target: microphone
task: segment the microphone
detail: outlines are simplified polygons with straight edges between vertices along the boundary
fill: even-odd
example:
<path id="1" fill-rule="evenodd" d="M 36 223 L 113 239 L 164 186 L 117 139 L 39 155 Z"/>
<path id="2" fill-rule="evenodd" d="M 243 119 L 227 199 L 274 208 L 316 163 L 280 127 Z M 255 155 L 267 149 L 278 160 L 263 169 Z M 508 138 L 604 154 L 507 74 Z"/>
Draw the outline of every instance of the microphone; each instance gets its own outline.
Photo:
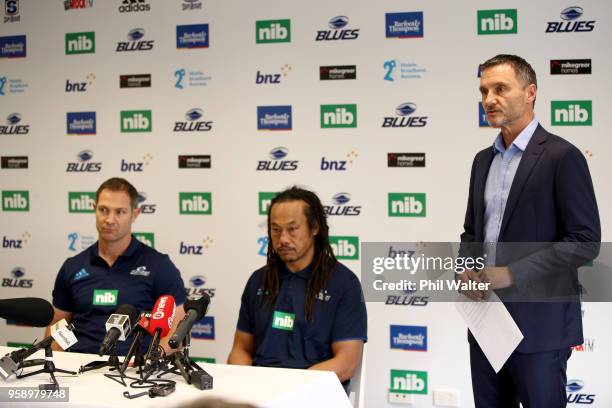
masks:
<path id="1" fill-rule="evenodd" d="M 140 352 L 142 338 L 148 334 L 149 319 L 152 313 L 148 312 L 142 312 L 138 322 L 134 328 L 135 333 L 133 339 L 132 343 L 123 361 L 122 365 L 120 369 L 121 373 L 124 373 L 128 366 L 130 361 L 135 354 Z M 135 365 L 137 364 L 138 356 L 135 360 Z"/>
<path id="2" fill-rule="evenodd" d="M 171 328 L 175 312 L 175 301 L 173 296 L 169 295 L 161 295 L 158 299 L 152 310 L 148 331 L 154 337 L 146 354 L 145 361 L 145 371 L 151 371 L 154 367 L 155 363 L 159 360 L 159 345 L 161 337 L 166 337 Z"/>
<path id="3" fill-rule="evenodd" d="M 22 324 L 37 327 L 46 327 L 52 322 L 54 314 L 54 310 L 52 305 L 47 300 L 39 298 L 28 297 L 26 298 L 4 299 L 0 300 L 0 317 L 8 320 L 12 320 Z"/>
<path id="4" fill-rule="evenodd" d="M 205 315 L 210 302 L 210 298 L 208 294 L 204 293 L 203 296 L 196 300 L 188 298 L 184 304 L 184 308 L 186 313 L 185 317 L 179 323 L 175 332 L 169 341 L 169 346 L 175 349 L 179 348 L 181 343 L 191 330 L 196 322 L 202 319 Z"/>
<path id="5" fill-rule="evenodd" d="M 99 356 L 109 353 L 115 346 L 118 340 L 123 341 L 128 337 L 131 331 L 132 323 L 136 321 L 138 314 L 134 306 L 127 304 L 123 304 L 118 307 L 115 313 L 111 314 L 106 322 L 105 326 L 107 331 L 99 350 Z"/>
<path id="6" fill-rule="evenodd" d="M 74 324 L 68 323 L 63 318 L 51 327 L 51 335 L 40 341 L 28 349 L 22 348 L 4 356 L 0 361 L 0 377 L 4 380 L 8 379 L 28 357 L 40 350 L 49 348 L 54 339 L 64 350 L 79 342 L 73 332 Z"/>

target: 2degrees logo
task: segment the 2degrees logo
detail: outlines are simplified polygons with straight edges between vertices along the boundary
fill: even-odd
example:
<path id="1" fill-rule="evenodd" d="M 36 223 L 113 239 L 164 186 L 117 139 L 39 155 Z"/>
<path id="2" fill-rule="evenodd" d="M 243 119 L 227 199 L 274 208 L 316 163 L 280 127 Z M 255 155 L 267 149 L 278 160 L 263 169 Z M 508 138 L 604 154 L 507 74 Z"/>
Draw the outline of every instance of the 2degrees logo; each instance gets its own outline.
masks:
<path id="1" fill-rule="evenodd" d="M 276 147 L 270 151 L 269 156 L 271 160 L 262 160 L 258 161 L 256 171 L 293 171 L 297 170 L 299 162 L 298 160 L 283 160 L 288 156 L 289 152 L 286 147 Z"/>
<path id="2" fill-rule="evenodd" d="M 94 244 L 97 240 L 96 236 L 90 235 L 84 235 L 77 232 L 72 232 L 67 235 L 68 245 L 67 249 L 72 252 L 80 252 L 85 249 Z"/>
<path id="3" fill-rule="evenodd" d="M 335 194 L 332 198 L 333 205 L 325 205 L 323 206 L 325 214 L 328 216 L 358 216 L 361 211 L 362 206 L 347 205 L 351 200 L 351 194 L 344 192 Z"/>
<path id="4" fill-rule="evenodd" d="M 185 117 L 186 121 L 179 121 L 175 122 L 173 132 L 200 132 L 209 131 L 212 129 L 213 121 L 200 121 L 204 114 L 203 110 L 198 108 L 194 108 L 189 110 L 185 113 Z"/>
<path id="5" fill-rule="evenodd" d="M 7 125 L 0 125 L 0 135 L 8 135 L 12 134 L 19 135 L 24 135 L 29 133 L 29 125 L 25 124 L 21 124 L 22 116 L 18 113 L 12 113 L 7 116 L 6 121 Z"/>
<path id="6" fill-rule="evenodd" d="M 78 162 L 68 162 L 67 165 L 66 172 L 69 173 L 97 172 L 100 172 L 102 168 L 102 162 L 96 162 L 92 161 L 93 157 L 93 152 L 90 150 L 83 150 L 77 154 Z"/>
<path id="7" fill-rule="evenodd" d="M 2 278 L 2 287 L 17 288 L 21 288 L 28 289 L 33 287 L 33 279 L 23 278 L 26 272 L 24 268 L 20 267 L 16 267 L 11 270 L 11 276 L 8 278 Z"/>
<path id="8" fill-rule="evenodd" d="M 316 36 L 315 41 L 322 41 L 345 40 L 353 40 L 358 38 L 359 34 L 359 29 L 343 29 L 349 24 L 349 18 L 345 16 L 337 16 L 329 20 L 328 25 L 330 29 L 328 30 L 318 30 Z"/>
<path id="9" fill-rule="evenodd" d="M 146 214 L 152 214 L 156 212 L 156 204 L 146 203 L 148 197 L 146 193 L 144 192 L 138 192 L 137 198 L 138 208 L 140 208 L 141 213 Z"/>
<path id="10" fill-rule="evenodd" d="M 545 32 L 548 33 L 559 33 L 582 32 L 590 32 L 594 30 L 596 21 L 594 20 L 577 20 L 585 13 L 581 7 L 574 6 L 572 7 L 568 7 L 561 11 L 560 16 L 563 21 L 558 21 L 548 22 Z"/>
<path id="11" fill-rule="evenodd" d="M 395 116 L 390 116 L 384 117 L 382 125 L 383 128 L 394 128 L 417 127 L 423 127 L 427 125 L 428 116 L 413 116 L 417 109 L 417 105 L 409 102 L 398 105 L 395 110 Z"/>
<path id="12" fill-rule="evenodd" d="M 154 45 L 154 40 L 142 40 L 145 35 L 145 30 L 141 28 L 135 28 L 130 30 L 127 35 L 128 41 L 121 41 L 117 43 L 116 52 L 148 51 L 153 49 Z"/>
<path id="13" fill-rule="evenodd" d="M 567 404 L 577 404 L 590 405 L 594 403 L 596 395 L 592 394 L 580 393 L 584 387 L 584 381 L 577 379 L 572 379 L 567 381 L 566 389 L 567 393 Z"/>
<path id="14" fill-rule="evenodd" d="M 190 286 L 185 288 L 186 294 L 189 297 L 200 297 L 206 293 L 211 299 L 215 296 L 216 288 L 211 288 L 206 286 L 207 278 L 202 275 L 196 275 L 189 279 Z"/>

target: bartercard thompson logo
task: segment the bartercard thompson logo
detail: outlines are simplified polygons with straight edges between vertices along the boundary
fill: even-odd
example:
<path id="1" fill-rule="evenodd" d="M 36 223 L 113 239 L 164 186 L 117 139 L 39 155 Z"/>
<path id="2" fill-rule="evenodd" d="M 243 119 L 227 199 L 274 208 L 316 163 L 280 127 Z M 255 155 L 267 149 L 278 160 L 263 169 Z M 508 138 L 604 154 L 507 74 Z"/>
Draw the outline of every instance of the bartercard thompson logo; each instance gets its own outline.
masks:
<path id="1" fill-rule="evenodd" d="M 392 59 L 384 61 L 383 66 L 385 73 L 383 79 L 386 81 L 393 82 L 402 79 L 421 79 L 427 70 L 421 67 L 417 63 L 411 62 L 406 62 L 396 59 Z"/>
<path id="2" fill-rule="evenodd" d="M 144 40 L 145 34 L 145 30 L 141 28 L 134 28 L 127 33 L 127 37 L 128 41 L 120 41 L 117 43 L 116 52 L 124 52 L 145 51 L 149 51 L 153 49 L 154 45 L 154 40 Z"/>
<path id="3" fill-rule="evenodd" d="M 568 59 L 564 60 L 550 60 L 550 71 L 551 75 L 570 75 L 587 74 L 591 74 L 592 68 L 592 63 L 591 59 Z"/>
<path id="4" fill-rule="evenodd" d="M 0 77 L 0 96 L 9 94 L 13 94 L 24 93 L 28 89 L 29 85 L 27 82 L 20 78 L 10 77 L 4 75 Z"/>
<path id="5" fill-rule="evenodd" d="M 95 53 L 95 32 L 79 32 L 75 33 L 65 33 L 65 51 L 66 55 L 80 54 Z"/>
<path id="6" fill-rule="evenodd" d="M 256 21 L 255 31 L 257 44 L 266 43 L 272 43 L 291 42 L 291 21 L 288 19 L 282 19 L 278 20 L 262 20 Z"/>
<path id="7" fill-rule="evenodd" d="M 20 0 L 4 0 L 4 16 L 3 21 L 5 24 L 8 23 L 19 22 L 21 18 L 20 13 Z"/>
<path id="8" fill-rule="evenodd" d="M 292 68 L 289 64 L 284 64 L 278 72 L 269 73 L 258 70 L 256 73 L 255 83 L 259 85 L 260 84 L 280 84 L 288 75 Z"/>
<path id="9" fill-rule="evenodd" d="M 184 89 L 188 87 L 205 86 L 211 81 L 212 77 L 204 73 L 204 71 L 192 69 L 184 68 L 180 68 L 174 71 L 175 83 L 174 87 L 177 89 Z"/>
<path id="10" fill-rule="evenodd" d="M 427 351 L 428 348 L 427 343 L 427 327 L 423 326 L 412 326 L 390 325 L 390 349 L 396 349 L 412 351 Z"/>
<path id="11" fill-rule="evenodd" d="M 147 132 L 152 132 L 152 110 L 133 110 L 131 111 L 120 111 L 120 117 L 121 133 Z"/>
<path id="12" fill-rule="evenodd" d="M 349 204 L 353 198 L 350 193 L 342 192 L 336 194 L 331 197 L 331 204 L 323 206 L 324 211 L 327 216 L 357 216 L 360 214 L 362 207 L 359 205 L 355 205 Z"/>
<path id="13" fill-rule="evenodd" d="M 185 113 L 185 121 L 175 121 L 173 132 L 204 132 L 212 130 L 213 121 L 207 120 L 201 120 L 204 115 L 204 110 L 197 108 L 192 108 Z"/>
<path id="14" fill-rule="evenodd" d="M 66 114 L 67 122 L 67 135 L 96 135 L 96 112 L 69 112 Z"/>
<path id="15" fill-rule="evenodd" d="M 94 155 L 91 150 L 83 150 L 76 155 L 77 161 L 69 162 L 67 164 L 66 172 L 71 173 L 98 172 L 100 172 L 102 168 L 102 162 L 97 162 L 93 160 Z"/>
<path id="16" fill-rule="evenodd" d="M 479 127 L 490 127 L 490 125 L 487 119 L 486 113 L 481 101 L 478 102 Z"/>
<path id="17" fill-rule="evenodd" d="M 426 163 L 426 157 L 425 153 L 387 153 L 387 163 L 388 167 L 425 167 Z"/>
<path id="18" fill-rule="evenodd" d="M 154 233 L 150 232 L 133 232 L 134 237 L 144 244 L 152 248 L 155 248 L 155 238 Z"/>
<path id="19" fill-rule="evenodd" d="M 320 66 L 319 70 L 320 76 L 320 80 L 342 80 L 357 79 L 357 71 L 356 65 L 340 65 L 338 66 Z"/>
<path id="20" fill-rule="evenodd" d="M 194 169 L 211 168 L 211 155 L 178 155 L 178 168 L 185 169 Z"/>
<path id="21" fill-rule="evenodd" d="M 393 217 L 426 217 L 426 193 L 388 193 L 388 216 Z"/>
<path id="22" fill-rule="evenodd" d="M 570 404 L 590 405 L 595 402 L 596 394 L 590 394 L 582 392 L 584 385 L 584 381 L 577 379 L 569 379 L 566 385 L 567 399 L 567 403 Z"/>
<path id="23" fill-rule="evenodd" d="M 347 171 L 354 162 L 358 156 L 358 151 L 353 150 L 347 154 L 344 159 L 340 160 L 334 160 L 327 158 L 324 155 L 321 159 L 320 166 L 320 171 Z"/>
<path id="24" fill-rule="evenodd" d="M 25 135 L 29 133 L 29 125 L 22 123 L 22 118 L 21 114 L 17 113 L 12 113 L 7 116 L 6 121 L 6 125 L 0 125 L 0 135 Z"/>
<path id="25" fill-rule="evenodd" d="M 359 237 L 355 236 L 330 236 L 329 239 L 330 245 L 337 259 L 344 260 L 359 260 L 359 250 L 360 246 L 359 241 Z"/>
<path id="26" fill-rule="evenodd" d="M 297 170 L 299 162 L 298 160 L 285 160 L 289 154 L 289 150 L 285 147 L 280 146 L 272 149 L 269 153 L 269 158 L 272 160 L 262 160 L 258 161 L 256 169 L 258 171 L 293 171 Z"/>
<path id="27" fill-rule="evenodd" d="M 209 37 L 209 24 L 194 24 L 192 25 L 180 25 L 176 26 L 176 45 L 177 49 L 208 48 L 210 40 Z"/>
<path id="28" fill-rule="evenodd" d="M 393 403 L 396 402 L 400 402 L 403 398 L 403 394 L 421 394 L 426 395 L 428 392 L 428 376 L 426 371 L 399 370 L 391 369 L 390 374 L 389 402 Z"/>
<path id="29" fill-rule="evenodd" d="M 285 106 L 257 106 L 257 130 L 292 130 L 292 108 L 289 104 Z"/>
<path id="30" fill-rule="evenodd" d="M 26 35 L 18 35 L 14 36 L 8 36 L 0 37 L 0 58 L 25 58 L 27 54 L 27 44 Z"/>
<path id="31" fill-rule="evenodd" d="M 318 30 L 316 34 L 315 41 L 323 41 L 346 40 L 353 40 L 358 38 L 359 34 L 359 29 L 353 29 L 347 28 L 349 22 L 349 18 L 345 16 L 337 16 L 330 19 L 328 23 L 328 29 L 322 30 Z"/>
<path id="32" fill-rule="evenodd" d="M 29 164 L 28 156 L 2 156 L 0 159 L 2 169 L 27 169 Z"/>
<path id="33" fill-rule="evenodd" d="M 151 74 L 133 74 L 129 75 L 128 74 L 124 75 L 120 75 L 119 79 L 120 84 L 120 88 L 134 88 L 151 87 Z"/>
<path id="34" fill-rule="evenodd" d="M 95 192 L 68 192 L 68 209 L 69 213 L 94 213 L 95 211 L 94 207 L 95 201 Z"/>
<path id="35" fill-rule="evenodd" d="M 417 12 L 385 13 L 386 38 L 421 38 L 424 36 L 423 17 L 423 12 Z"/>
<path id="36" fill-rule="evenodd" d="M 72 81 L 69 79 L 66 80 L 65 89 L 65 93 L 77 93 L 86 92 L 93 84 L 96 78 L 95 74 L 89 73 L 83 81 Z"/>
<path id="37" fill-rule="evenodd" d="M 576 100 L 574 101 L 551 101 L 551 121 L 553 126 L 592 126 L 592 101 L 588 100 Z"/>
<path id="38" fill-rule="evenodd" d="M 594 30 L 596 21 L 594 20 L 583 20 L 579 19 L 584 15 L 584 11 L 581 7 L 574 6 L 568 7 L 562 10 L 560 14 L 561 21 L 554 21 L 548 22 L 545 32 L 548 33 L 561 33 L 584 32 L 590 32 Z"/>
<path id="39" fill-rule="evenodd" d="M 195 323 L 191 331 L 191 336 L 193 339 L 208 340 L 215 340 L 215 321 L 213 316 L 204 316 L 202 319 Z"/>
<path id="40" fill-rule="evenodd" d="M 29 195 L 29 191 L 2 190 L 2 211 L 8 211 L 29 212 L 30 206 Z"/>
<path id="41" fill-rule="evenodd" d="M 33 287 L 33 279 L 23 278 L 26 274 L 25 268 L 21 267 L 16 267 L 11 270 L 10 277 L 6 278 L 2 278 L 2 287 L 28 289 Z"/>
<path id="42" fill-rule="evenodd" d="M 335 105 L 320 105 L 320 116 L 321 128 L 357 128 L 357 104 L 341 104 Z"/>
<path id="43" fill-rule="evenodd" d="M 212 215 L 212 192 L 179 192 L 179 214 L 196 215 Z"/>
<path id="44" fill-rule="evenodd" d="M 478 35 L 501 34 L 516 34 L 518 28 L 517 9 L 499 9 L 495 10 L 477 10 L 477 31 Z"/>
<path id="45" fill-rule="evenodd" d="M 383 118 L 382 128 L 394 128 L 417 127 L 425 127 L 427 124 L 428 116 L 421 116 L 413 115 L 417 110 L 417 105 L 410 102 L 399 104 L 395 109 L 395 116 L 387 116 Z"/>
<path id="46" fill-rule="evenodd" d="M 258 195 L 258 214 L 261 215 L 267 215 L 268 210 L 272 200 L 278 193 L 276 192 L 259 192 Z"/>
<path id="47" fill-rule="evenodd" d="M 150 11 L 150 5 L 147 0 L 122 0 L 122 2 L 118 9 L 119 13 L 124 13 L 145 12 Z"/>
<path id="48" fill-rule="evenodd" d="M 94 0 L 64 0 L 64 11 L 80 9 L 92 8 L 94 5 Z"/>
<path id="49" fill-rule="evenodd" d="M 202 275 L 197 275 L 189 278 L 189 287 L 184 288 L 188 297 L 200 297 L 206 294 L 212 299 L 215 295 L 216 289 L 210 287 L 206 285 L 207 281 L 206 277 Z"/>

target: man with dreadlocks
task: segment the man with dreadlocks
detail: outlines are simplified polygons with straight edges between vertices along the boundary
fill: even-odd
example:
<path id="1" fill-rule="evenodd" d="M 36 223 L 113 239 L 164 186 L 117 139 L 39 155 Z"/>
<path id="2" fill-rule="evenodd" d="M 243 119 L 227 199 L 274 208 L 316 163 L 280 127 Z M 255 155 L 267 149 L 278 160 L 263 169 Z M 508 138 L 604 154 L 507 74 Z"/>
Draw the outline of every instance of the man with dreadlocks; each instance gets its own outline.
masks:
<path id="1" fill-rule="evenodd" d="M 314 193 L 297 187 L 293 187 L 278 194 L 272 201 L 268 211 L 268 232 L 269 242 L 266 265 L 254 272 L 248 281 L 242 296 L 239 317 L 232 350 L 228 359 L 229 364 L 253 365 L 334 371 L 346 386 L 360 364 L 363 346 L 367 339 L 367 317 L 360 282 L 353 272 L 336 260 L 329 243 L 329 230 L 322 204 Z"/>

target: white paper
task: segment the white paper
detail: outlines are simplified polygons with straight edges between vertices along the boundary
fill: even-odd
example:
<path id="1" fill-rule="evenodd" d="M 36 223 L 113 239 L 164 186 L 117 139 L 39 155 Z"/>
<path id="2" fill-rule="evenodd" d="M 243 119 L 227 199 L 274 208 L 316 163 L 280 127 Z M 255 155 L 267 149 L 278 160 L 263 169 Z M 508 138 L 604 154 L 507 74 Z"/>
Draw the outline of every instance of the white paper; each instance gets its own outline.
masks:
<path id="1" fill-rule="evenodd" d="M 507 360 L 523 338 L 523 335 L 504 305 L 499 299 L 495 293 L 491 292 L 490 297 L 488 301 L 459 301 L 455 303 L 456 307 L 496 373 L 499 372 Z M 464 295 L 460 295 L 464 300 L 466 299 Z"/>

